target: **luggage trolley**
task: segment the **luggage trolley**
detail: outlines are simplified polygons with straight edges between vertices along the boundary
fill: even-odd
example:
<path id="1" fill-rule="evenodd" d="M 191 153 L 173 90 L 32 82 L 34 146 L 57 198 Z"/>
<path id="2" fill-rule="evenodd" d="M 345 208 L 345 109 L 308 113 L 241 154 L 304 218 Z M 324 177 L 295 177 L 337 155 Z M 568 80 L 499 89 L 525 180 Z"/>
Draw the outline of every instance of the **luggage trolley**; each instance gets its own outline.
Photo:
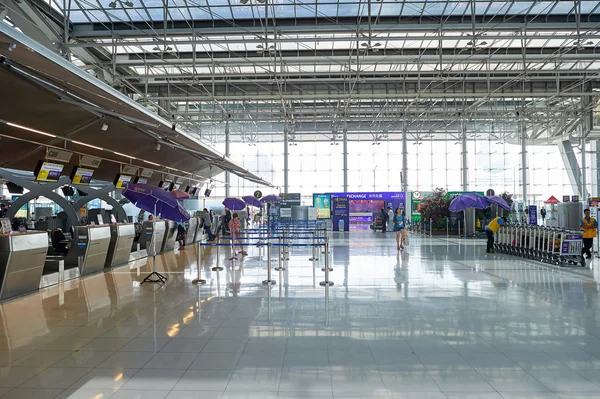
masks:
<path id="1" fill-rule="evenodd" d="M 560 242 L 559 251 L 560 249 L 559 262 L 560 265 L 571 265 L 585 267 L 586 263 L 585 259 L 581 253 L 583 245 L 583 238 L 581 233 L 574 231 L 562 230 L 560 234 Z"/>

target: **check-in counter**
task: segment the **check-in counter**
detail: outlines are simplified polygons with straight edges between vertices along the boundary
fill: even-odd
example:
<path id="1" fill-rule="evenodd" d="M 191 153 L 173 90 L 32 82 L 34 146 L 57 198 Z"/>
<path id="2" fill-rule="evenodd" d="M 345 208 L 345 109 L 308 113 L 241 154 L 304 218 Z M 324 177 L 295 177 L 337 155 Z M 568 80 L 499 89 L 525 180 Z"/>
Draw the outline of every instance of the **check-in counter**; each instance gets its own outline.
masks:
<path id="1" fill-rule="evenodd" d="M 132 247 L 135 236 L 135 225 L 131 223 L 129 224 L 114 224 L 110 226 L 110 231 L 111 237 L 106 260 L 105 267 L 115 267 L 129 262 Z"/>
<path id="2" fill-rule="evenodd" d="M 30 231 L 28 232 L 16 233 L 9 235 L 0 235 L 0 298 L 2 300 L 35 291 L 39 288 L 41 278 L 48 249 L 48 235 L 46 232 Z"/>
<path id="3" fill-rule="evenodd" d="M 187 227 L 185 239 L 185 243 L 186 245 L 190 245 L 194 243 L 198 226 L 198 220 L 194 217 L 192 217 L 187 223 Z"/>
<path id="4" fill-rule="evenodd" d="M 141 235 L 139 240 L 141 249 L 147 251 L 147 255 L 151 257 L 154 253 L 155 249 L 158 255 L 162 250 L 165 239 L 167 223 L 163 220 L 154 222 L 150 221 L 146 221 L 143 226 Z"/>
<path id="5" fill-rule="evenodd" d="M 97 226 L 78 226 L 75 230 L 75 237 L 77 244 L 77 249 L 79 261 L 78 264 L 81 276 L 103 271 L 106 261 L 111 238 L 110 225 L 99 225 Z"/>
<path id="6" fill-rule="evenodd" d="M 171 221 L 167 221 L 167 229 L 163 245 L 162 252 L 169 252 L 174 250 L 176 241 L 177 233 L 177 223 Z"/>

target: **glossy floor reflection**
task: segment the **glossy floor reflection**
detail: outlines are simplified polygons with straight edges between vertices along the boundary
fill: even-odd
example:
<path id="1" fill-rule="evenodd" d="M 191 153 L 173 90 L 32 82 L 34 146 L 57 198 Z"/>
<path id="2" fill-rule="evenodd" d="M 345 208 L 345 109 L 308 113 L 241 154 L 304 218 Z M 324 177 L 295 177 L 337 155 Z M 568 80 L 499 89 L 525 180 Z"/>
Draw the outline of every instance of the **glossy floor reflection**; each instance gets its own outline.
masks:
<path id="1" fill-rule="evenodd" d="M 0 398 L 126 399 L 297 398 L 600 398 L 600 329 L 597 260 L 585 269 L 559 269 L 502 255 L 485 255 L 484 242 L 413 236 L 406 252 L 398 255 L 392 235 L 357 230 L 332 236 L 331 256 L 333 288 L 320 288 L 324 255 L 313 265 L 309 248 L 294 248 L 284 271 L 272 273 L 277 284 L 269 289 L 261 283 L 266 277 L 266 255 L 254 247 L 247 258 L 229 261 L 230 251 L 222 249 L 218 257 L 223 272 L 210 271 L 217 262 L 216 250 L 207 248 L 201 250 L 202 276 L 209 282 L 199 289 L 190 282 L 196 277 L 197 251 L 193 247 L 158 257 L 156 268 L 170 278 L 166 286 L 138 284 L 152 267 L 144 260 L 104 274 L 70 282 L 0 305 Z"/>

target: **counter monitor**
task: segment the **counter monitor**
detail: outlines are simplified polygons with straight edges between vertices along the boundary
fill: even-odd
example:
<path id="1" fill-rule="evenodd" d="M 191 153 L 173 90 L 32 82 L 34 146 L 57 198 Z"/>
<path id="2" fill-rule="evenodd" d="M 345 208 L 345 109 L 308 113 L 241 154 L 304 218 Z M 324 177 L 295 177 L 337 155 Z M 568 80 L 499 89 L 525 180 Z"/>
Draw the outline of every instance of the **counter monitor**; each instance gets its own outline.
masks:
<path id="1" fill-rule="evenodd" d="M 81 167 L 75 167 L 72 172 L 70 176 L 71 180 L 73 184 L 82 185 L 89 185 L 91 181 L 94 171 L 95 170 Z"/>
<path id="2" fill-rule="evenodd" d="M 39 162 L 35 170 L 34 169 L 35 180 L 39 182 L 57 182 L 61 175 L 64 167 L 65 166 L 61 164 L 43 161 L 39 161 Z"/>
<path id="3" fill-rule="evenodd" d="M 120 189 L 125 188 L 130 182 L 132 178 L 132 176 L 118 174 L 115 179 L 114 182 L 115 188 Z"/>

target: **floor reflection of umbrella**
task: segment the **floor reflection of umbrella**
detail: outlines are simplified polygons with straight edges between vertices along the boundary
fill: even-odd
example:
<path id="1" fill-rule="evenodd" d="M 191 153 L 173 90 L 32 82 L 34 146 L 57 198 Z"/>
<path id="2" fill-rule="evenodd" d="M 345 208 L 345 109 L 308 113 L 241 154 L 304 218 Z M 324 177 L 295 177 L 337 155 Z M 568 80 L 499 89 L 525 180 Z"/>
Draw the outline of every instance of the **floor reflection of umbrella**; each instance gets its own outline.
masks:
<path id="1" fill-rule="evenodd" d="M 246 205 L 244 201 L 238 198 L 232 197 L 228 197 L 230 198 L 225 198 L 225 199 L 222 203 L 223 205 L 231 210 L 241 210 L 245 209 Z"/>
<path id="2" fill-rule="evenodd" d="M 263 207 L 262 206 L 261 202 L 253 196 L 249 196 L 251 195 L 242 197 L 243 200 L 247 205 L 259 208 Z"/>
<path id="3" fill-rule="evenodd" d="M 158 187 L 142 184 L 129 184 L 123 192 L 123 196 L 133 203 L 138 208 L 151 213 L 155 216 L 153 220 L 153 235 L 155 231 L 156 216 L 179 223 L 190 220 L 190 215 L 174 196 Z M 156 241 L 154 236 L 153 238 L 153 272 L 145 278 L 142 282 L 158 282 L 165 283 L 168 278 L 155 271 L 156 257 Z M 156 277 L 156 279 L 151 278 Z"/>

